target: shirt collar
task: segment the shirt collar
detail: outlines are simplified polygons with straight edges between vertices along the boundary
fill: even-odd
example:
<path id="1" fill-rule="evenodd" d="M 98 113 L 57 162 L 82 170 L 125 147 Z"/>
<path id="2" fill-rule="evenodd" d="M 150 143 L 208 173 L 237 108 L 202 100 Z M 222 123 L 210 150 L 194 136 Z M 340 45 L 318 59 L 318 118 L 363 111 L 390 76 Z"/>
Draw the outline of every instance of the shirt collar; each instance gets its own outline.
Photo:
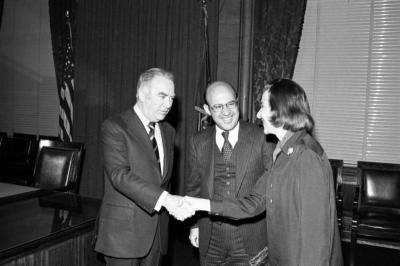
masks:
<path id="1" fill-rule="evenodd" d="M 283 148 L 286 143 L 294 133 L 291 131 L 287 131 L 283 137 L 280 141 L 278 141 L 277 145 L 280 149 L 284 149 Z"/>
<path id="2" fill-rule="evenodd" d="M 283 138 L 277 145 L 280 145 L 280 147 L 285 154 L 290 155 L 294 150 L 294 146 L 298 140 L 304 136 L 307 132 L 305 130 L 301 130 L 299 131 L 294 132 L 290 131 L 287 131 L 287 132 Z"/>
<path id="3" fill-rule="evenodd" d="M 228 138 L 230 143 L 235 143 L 237 142 L 239 131 L 239 121 L 236 126 L 233 129 L 229 130 L 229 134 Z M 220 128 L 216 125 L 215 124 L 216 130 L 216 135 L 218 136 L 222 136 L 222 132 L 226 131 Z M 236 141 L 234 141 L 235 139 Z"/>
<path id="4" fill-rule="evenodd" d="M 148 125 L 150 122 L 144 115 L 136 103 L 133 108 L 143 125 L 145 126 L 146 130 L 148 129 Z"/>

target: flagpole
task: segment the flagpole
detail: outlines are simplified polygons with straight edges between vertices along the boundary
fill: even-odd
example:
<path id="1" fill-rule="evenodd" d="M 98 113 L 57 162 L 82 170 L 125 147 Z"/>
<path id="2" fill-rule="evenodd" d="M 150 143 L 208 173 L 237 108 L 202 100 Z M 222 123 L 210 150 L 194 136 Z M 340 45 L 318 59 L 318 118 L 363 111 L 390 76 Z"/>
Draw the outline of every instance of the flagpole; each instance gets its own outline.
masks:
<path id="1" fill-rule="evenodd" d="M 209 47 L 209 43 L 208 24 L 208 19 L 207 4 L 207 0 L 201 0 L 201 6 L 203 13 L 203 18 L 204 24 L 203 22 L 204 28 L 204 51 L 205 59 L 204 57 L 205 62 L 206 72 L 206 83 L 208 86 L 211 82 L 211 75 L 210 64 Z"/>
<path id="2" fill-rule="evenodd" d="M 200 0 L 201 9 L 202 13 L 203 25 L 203 48 L 202 62 L 201 72 L 205 71 L 205 77 L 201 73 L 200 78 L 204 78 L 206 88 L 211 82 L 211 69 L 210 64 L 209 45 L 208 22 L 207 0 Z M 206 128 L 209 123 L 209 116 L 201 107 L 195 106 L 195 109 L 198 113 L 198 119 L 197 130 L 199 131 Z M 202 97 L 201 93 L 198 97 Z M 200 84 L 204 84 L 201 81 Z M 198 88 L 200 90 L 202 89 Z"/>

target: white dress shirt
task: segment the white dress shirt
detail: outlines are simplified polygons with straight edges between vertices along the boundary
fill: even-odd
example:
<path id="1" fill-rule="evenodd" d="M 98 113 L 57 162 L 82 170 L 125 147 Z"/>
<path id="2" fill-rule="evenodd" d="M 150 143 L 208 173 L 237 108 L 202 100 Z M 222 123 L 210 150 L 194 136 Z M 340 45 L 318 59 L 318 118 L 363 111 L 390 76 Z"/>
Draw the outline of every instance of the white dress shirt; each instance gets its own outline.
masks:
<path id="1" fill-rule="evenodd" d="M 163 175 L 164 158 L 163 142 L 162 141 L 161 132 L 158 123 L 155 123 L 155 131 L 154 133 L 157 145 L 158 146 L 159 158 L 161 173 Z M 151 129 L 147 126 L 150 122 L 144 115 L 136 104 L 134 106 L 134 110 L 138 116 L 145 128 L 147 132 L 148 134 L 150 130 Z"/>
<path id="2" fill-rule="evenodd" d="M 239 128 L 239 123 L 237 123 L 237 124 L 233 129 L 229 130 L 228 140 L 232 147 L 232 150 L 236 144 L 238 140 Z M 226 131 L 220 128 L 216 125 L 216 143 L 220 151 L 222 151 L 222 149 L 224 142 L 224 137 L 222 136 L 222 132 Z"/>
<path id="3" fill-rule="evenodd" d="M 161 133 L 158 123 L 155 123 L 155 133 L 154 131 L 156 142 L 158 147 L 160 163 L 161 174 L 163 174 L 164 156 L 163 144 L 162 140 Z M 151 129 L 147 126 L 150 122 L 144 115 L 137 105 L 136 103 L 133 108 L 135 112 L 144 126 L 147 132 L 148 134 L 150 130 Z M 154 210 L 159 211 L 163 205 L 163 203 L 165 199 L 169 193 L 165 190 L 160 196 L 157 201 L 156 206 L 155 204 Z"/>

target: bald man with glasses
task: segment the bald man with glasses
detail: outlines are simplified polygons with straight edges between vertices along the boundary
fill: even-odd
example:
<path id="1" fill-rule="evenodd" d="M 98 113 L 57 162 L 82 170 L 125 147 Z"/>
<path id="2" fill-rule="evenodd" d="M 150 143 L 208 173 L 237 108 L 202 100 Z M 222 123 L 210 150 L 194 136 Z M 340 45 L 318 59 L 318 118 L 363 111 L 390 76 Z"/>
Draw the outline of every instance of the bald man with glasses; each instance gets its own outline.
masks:
<path id="1" fill-rule="evenodd" d="M 216 125 L 193 135 L 190 144 L 190 175 L 185 181 L 186 195 L 210 199 L 231 199 L 248 194 L 264 171 L 269 169 L 272 162 L 273 145 L 266 142 L 262 128 L 239 120 L 239 110 L 236 92 L 230 84 L 222 81 L 217 81 L 209 85 L 206 92 L 204 109 L 213 119 Z M 193 246 L 199 248 L 201 265 L 224 265 L 235 266 L 248 265 L 252 258 L 266 255 L 267 247 L 265 213 L 250 219 L 235 221 L 202 213 L 195 216 L 193 225 L 190 231 L 189 239 Z"/>

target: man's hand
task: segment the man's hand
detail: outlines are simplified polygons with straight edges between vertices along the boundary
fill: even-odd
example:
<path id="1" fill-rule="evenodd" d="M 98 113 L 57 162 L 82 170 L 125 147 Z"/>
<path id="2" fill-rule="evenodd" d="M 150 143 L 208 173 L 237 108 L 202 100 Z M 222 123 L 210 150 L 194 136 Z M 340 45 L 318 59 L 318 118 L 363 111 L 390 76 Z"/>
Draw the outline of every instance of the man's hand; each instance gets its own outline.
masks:
<path id="1" fill-rule="evenodd" d="M 166 208 L 170 215 L 174 216 L 177 220 L 182 221 L 194 215 L 195 211 L 192 207 L 188 202 L 183 200 L 183 197 L 174 195 L 168 194 L 163 203 L 163 206 Z"/>
<path id="2" fill-rule="evenodd" d="M 205 211 L 210 212 L 210 200 L 201 198 L 197 198 L 188 196 L 184 196 L 186 197 L 183 197 L 183 201 L 186 202 L 191 205 L 192 209 L 193 209 L 196 211 Z"/>
<path id="3" fill-rule="evenodd" d="M 199 228 L 197 227 L 193 227 L 192 229 L 191 227 L 189 238 L 192 245 L 197 248 L 199 247 Z"/>

